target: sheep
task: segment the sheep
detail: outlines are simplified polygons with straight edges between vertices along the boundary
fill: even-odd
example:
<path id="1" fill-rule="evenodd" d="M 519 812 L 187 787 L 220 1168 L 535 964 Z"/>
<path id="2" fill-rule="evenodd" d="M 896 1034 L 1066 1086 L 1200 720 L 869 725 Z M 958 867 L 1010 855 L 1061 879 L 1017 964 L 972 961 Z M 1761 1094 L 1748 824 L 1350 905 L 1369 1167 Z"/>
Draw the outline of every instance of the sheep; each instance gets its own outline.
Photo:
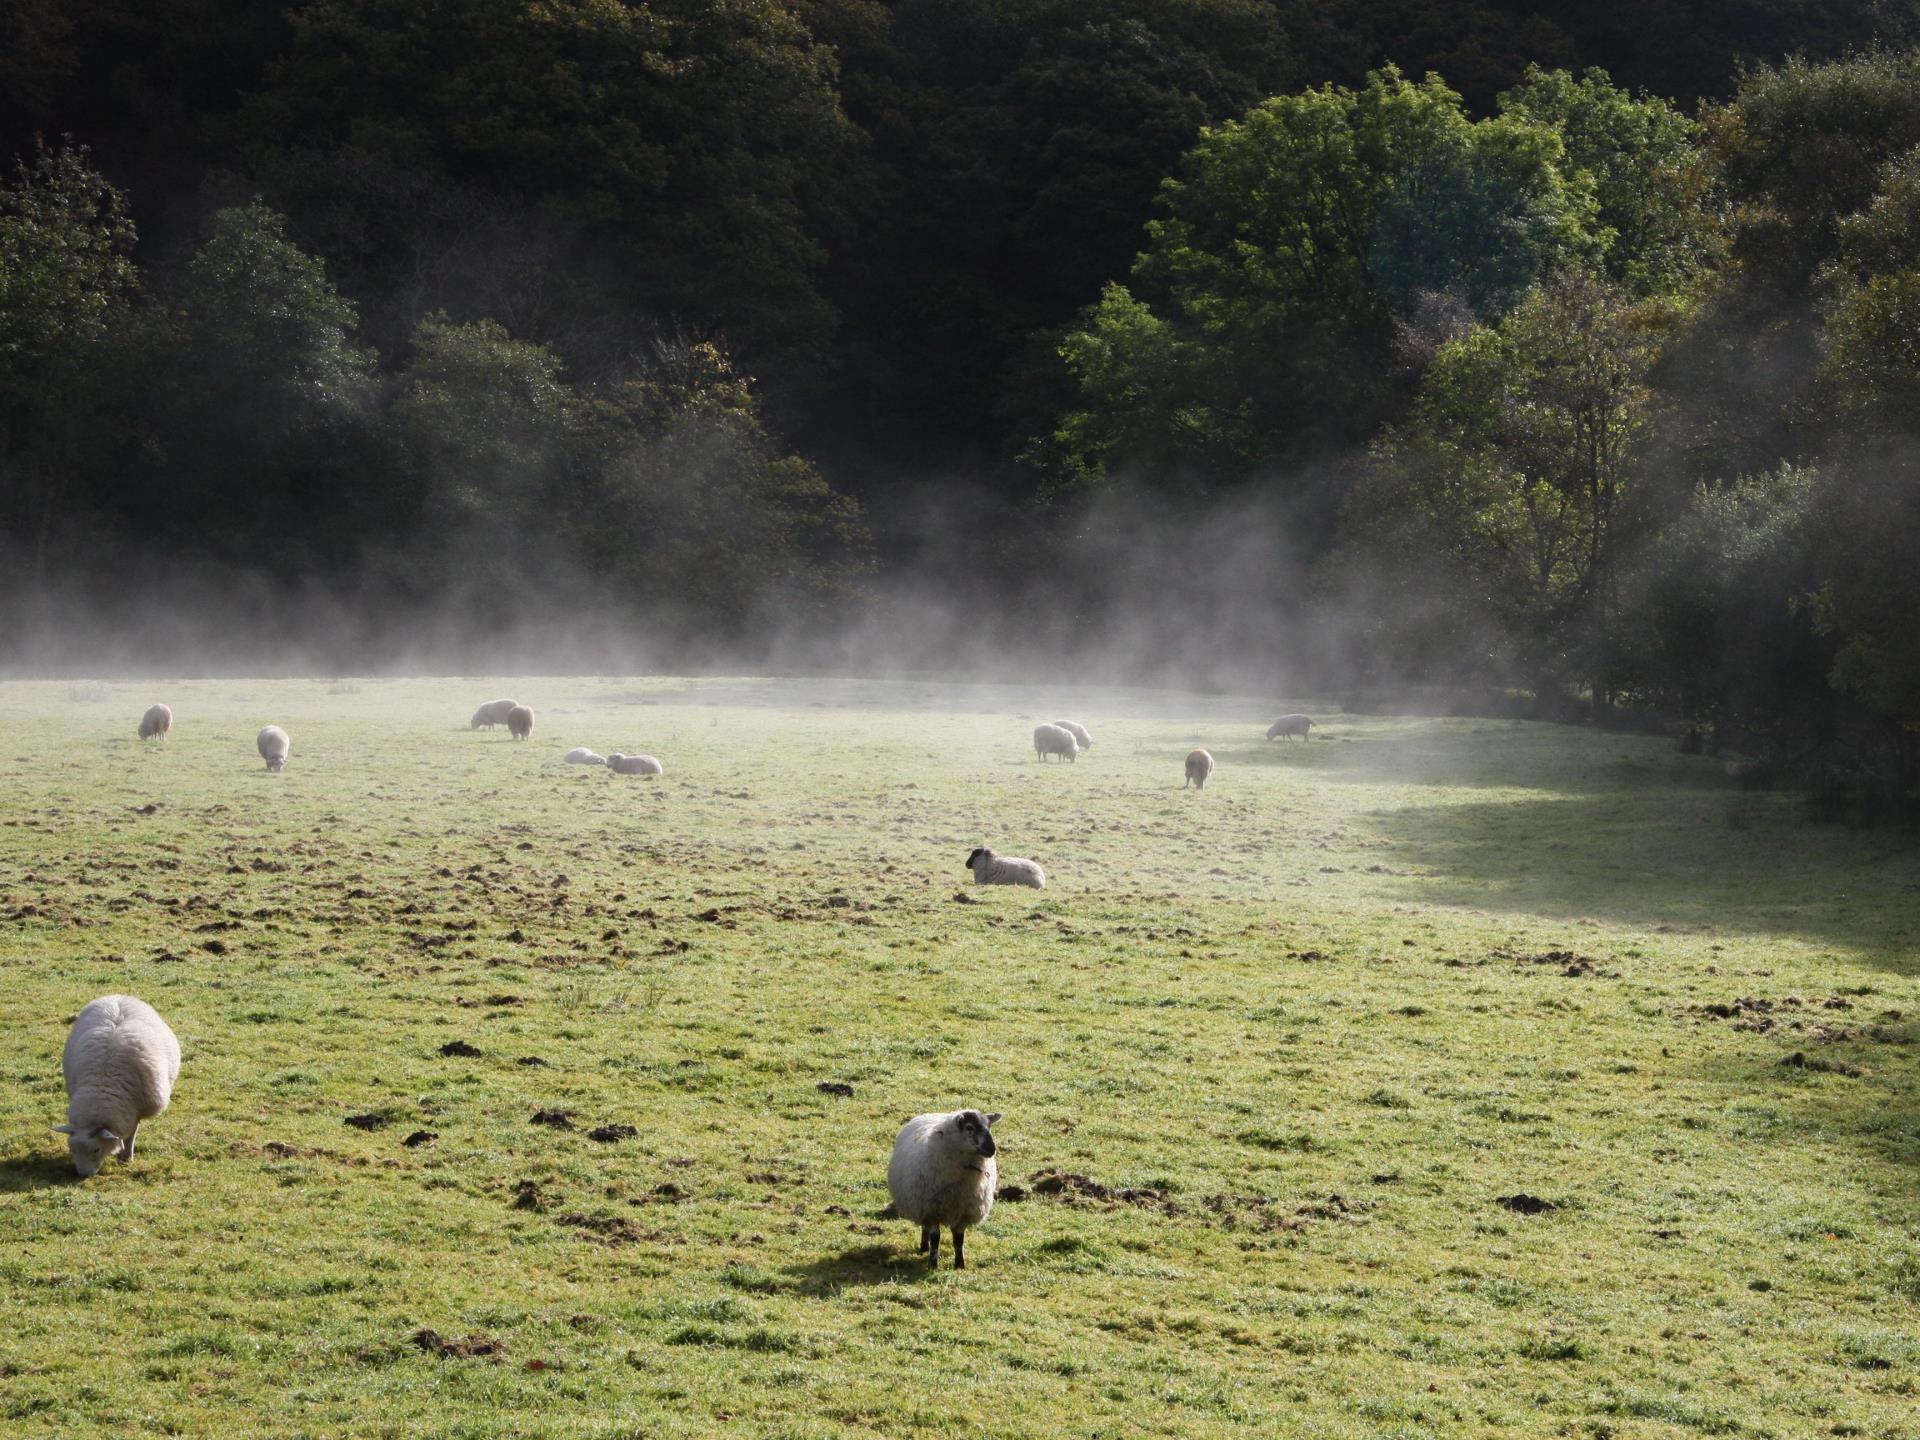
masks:
<path id="1" fill-rule="evenodd" d="M 177 1038 L 157 1012 L 142 1000 L 122 995 L 107 995 L 91 1001 L 74 1020 L 63 1050 L 63 1073 L 69 1097 L 67 1124 L 54 1127 L 56 1133 L 65 1134 L 76 1171 L 83 1179 L 97 1174 L 109 1152 L 126 1162 L 133 1160 L 137 1125 L 166 1111 L 182 1060 Z"/>
<path id="2" fill-rule="evenodd" d="M 888 1187 L 896 1215 L 921 1226 L 920 1252 L 929 1256 L 929 1269 L 937 1269 L 941 1227 L 953 1230 L 954 1269 L 964 1269 L 964 1232 L 984 1222 L 992 1210 L 997 1183 L 996 1143 L 990 1131 L 1002 1115 L 965 1109 L 954 1112 L 920 1114 L 907 1122 L 896 1139 L 888 1169 Z"/>
<path id="3" fill-rule="evenodd" d="M 149 707 L 144 714 L 140 723 L 138 734 L 141 741 L 157 738 L 164 744 L 172 724 L 172 712 L 167 705 L 158 703 Z"/>
<path id="4" fill-rule="evenodd" d="M 1073 736 L 1080 750 L 1084 751 L 1091 748 L 1092 742 L 1090 735 L 1086 729 L 1076 722 L 1065 720 L 1057 720 L 1051 723 L 1056 727 L 1066 731 Z"/>
<path id="5" fill-rule="evenodd" d="M 662 763 L 652 756 L 640 754 L 628 755 L 613 751 L 604 762 L 612 773 L 627 775 L 662 775 L 664 771 Z"/>
<path id="6" fill-rule="evenodd" d="M 514 740 L 524 740 L 529 736 L 533 728 L 535 718 L 534 713 L 530 708 L 523 705 L 515 705 L 504 718 L 510 734 Z"/>
<path id="7" fill-rule="evenodd" d="M 1043 868 L 1037 862 L 1022 858 L 998 856 L 992 849 L 983 847 L 972 850 L 967 858 L 966 867 L 973 873 L 975 885 L 994 884 L 1023 886 L 1036 889 L 1045 889 L 1047 882 Z"/>
<path id="8" fill-rule="evenodd" d="M 1185 762 L 1185 772 L 1186 780 L 1183 784 L 1183 790 L 1189 783 L 1196 789 L 1203 789 L 1214 769 L 1214 759 L 1205 749 L 1195 749 L 1187 755 Z"/>
<path id="9" fill-rule="evenodd" d="M 584 747 L 577 747 L 568 751 L 564 758 L 564 763 L 571 765 L 582 765 L 603 766 L 607 764 L 607 759 Z"/>
<path id="10" fill-rule="evenodd" d="M 1270 740 L 1281 737 L 1291 738 L 1297 735 L 1304 740 L 1310 741 L 1310 729 L 1313 723 L 1309 716 L 1298 714 L 1291 714 L 1280 717 L 1267 729 L 1266 738 Z"/>
<path id="11" fill-rule="evenodd" d="M 506 723 L 510 712 L 517 708 L 517 702 L 510 699 L 488 702 L 477 709 L 470 722 L 470 730 L 491 729 L 496 725 Z"/>
<path id="12" fill-rule="evenodd" d="M 282 770 L 290 752 L 290 738 L 285 730 L 275 725 L 269 725 L 260 731 L 256 740 L 257 748 L 270 772 L 277 773 Z"/>
<path id="13" fill-rule="evenodd" d="M 1038 761 L 1043 761 L 1047 754 L 1057 755 L 1065 761 L 1074 761 L 1079 749 L 1077 740 L 1071 732 L 1055 724 L 1042 724 L 1034 729 L 1033 741 Z"/>

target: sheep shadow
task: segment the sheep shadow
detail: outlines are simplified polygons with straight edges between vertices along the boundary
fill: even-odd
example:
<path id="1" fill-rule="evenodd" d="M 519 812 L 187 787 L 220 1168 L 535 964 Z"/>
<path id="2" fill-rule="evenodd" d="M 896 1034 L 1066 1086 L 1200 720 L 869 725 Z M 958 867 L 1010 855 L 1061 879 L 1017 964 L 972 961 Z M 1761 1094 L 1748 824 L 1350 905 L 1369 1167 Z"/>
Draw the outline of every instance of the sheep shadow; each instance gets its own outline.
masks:
<path id="1" fill-rule="evenodd" d="M 77 1183 L 78 1178 L 68 1157 L 42 1154 L 0 1160 L 0 1194 L 17 1193 L 59 1187 Z"/>
<path id="2" fill-rule="evenodd" d="M 785 1273 L 795 1278 L 800 1293 L 816 1297 L 829 1297 L 851 1286 L 922 1281 L 932 1273 L 924 1257 L 903 1245 L 880 1244 L 859 1247 L 806 1264 L 789 1267 Z M 950 1262 L 950 1251 L 944 1258 Z"/>

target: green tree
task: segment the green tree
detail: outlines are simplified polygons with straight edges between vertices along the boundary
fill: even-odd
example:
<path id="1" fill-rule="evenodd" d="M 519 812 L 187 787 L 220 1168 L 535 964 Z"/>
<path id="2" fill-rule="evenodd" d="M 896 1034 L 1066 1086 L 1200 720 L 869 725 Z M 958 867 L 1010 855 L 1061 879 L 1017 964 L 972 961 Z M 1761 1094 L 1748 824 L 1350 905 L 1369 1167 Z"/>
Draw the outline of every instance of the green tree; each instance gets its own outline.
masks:
<path id="1" fill-rule="evenodd" d="M 1596 711 L 1606 708 L 1623 672 L 1618 655 L 1621 561 L 1633 532 L 1637 447 L 1646 432 L 1652 395 L 1649 379 L 1672 316 L 1587 273 L 1563 270 L 1537 285 L 1510 315 L 1442 347 L 1423 378 L 1411 418 L 1382 448 L 1378 475 L 1362 502 L 1388 521 L 1427 534 L 1465 575 L 1506 629 L 1538 694 L 1547 702 L 1573 684 L 1585 685 Z"/>
<path id="2" fill-rule="evenodd" d="M 1455 292 L 1476 315 L 1497 318 L 1544 268 L 1592 254 L 1590 181 L 1568 173 L 1556 131 L 1516 114 L 1475 122 L 1437 76 L 1417 84 L 1387 69 L 1356 91 L 1331 86 L 1265 101 L 1240 118 L 1207 131 L 1162 192 L 1168 215 L 1148 225 L 1149 248 L 1135 261 L 1133 290 L 1112 289 L 1061 349 L 1082 398 L 1051 436 L 1051 451 L 1072 474 L 1097 477 L 1121 464 L 1150 462 L 1164 475 L 1206 466 L 1201 478 L 1235 478 L 1328 443 L 1364 439 L 1395 394 L 1394 320 L 1413 315 L 1431 292 Z M 1209 437 L 1206 454 L 1187 450 L 1193 433 Z M 1154 337 L 1150 321 L 1167 328 L 1178 344 Z M 1148 363 L 1131 374 L 1122 369 L 1133 356 Z"/>
<path id="3" fill-rule="evenodd" d="M 74 476 L 89 440 L 87 418 L 96 397 L 93 369 L 116 325 L 123 320 L 138 277 L 129 254 L 135 237 L 122 194 L 91 168 L 86 150 L 70 144 L 16 163 L 13 183 L 0 190 L 0 524 L 30 538 L 35 579 L 44 573 L 54 524 L 74 497 Z"/>

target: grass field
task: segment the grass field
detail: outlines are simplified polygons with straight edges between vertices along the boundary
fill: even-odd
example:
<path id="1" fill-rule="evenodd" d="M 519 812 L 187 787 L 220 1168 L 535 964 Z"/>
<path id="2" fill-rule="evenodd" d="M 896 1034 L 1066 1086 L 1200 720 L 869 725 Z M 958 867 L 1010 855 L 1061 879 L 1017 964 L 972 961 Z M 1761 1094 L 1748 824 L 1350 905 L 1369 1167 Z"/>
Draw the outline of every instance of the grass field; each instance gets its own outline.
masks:
<path id="1" fill-rule="evenodd" d="M 1920 1436 L 1920 855 L 1907 837 L 1805 825 L 1790 797 L 1733 792 L 1718 768 L 1659 741 L 1500 721 L 1325 717 L 1313 743 L 1263 742 L 1270 705 L 1231 698 L 887 683 L 523 680 L 0 685 L 0 1424 L 5 1436 Z M 169 1017 L 186 1055 L 171 1111 L 142 1130 L 138 1160 L 74 1182 L 60 1136 L 64 1025 L 87 999 L 134 992 Z M 883 1217 L 886 1154 L 905 1116 L 966 1104 L 1000 1111 L 1002 1203 L 968 1243 L 969 1270 L 925 1273 L 910 1225 Z M 976 843 L 1041 860 L 1049 890 L 972 889 L 961 862 Z M 658 754 L 668 774 L 651 783 L 558 763 L 571 744 Z M 1026 734 L 1065 712 L 1097 741 L 1075 766 L 1035 765 Z M 504 693 L 539 710 L 531 742 L 464 728 L 473 706 Z M 286 773 L 264 772 L 252 736 L 271 720 L 294 737 Z M 1202 743 L 1220 764 L 1208 791 L 1181 791 L 1181 756 Z M 151 699 L 177 712 L 164 750 L 132 733 Z"/>

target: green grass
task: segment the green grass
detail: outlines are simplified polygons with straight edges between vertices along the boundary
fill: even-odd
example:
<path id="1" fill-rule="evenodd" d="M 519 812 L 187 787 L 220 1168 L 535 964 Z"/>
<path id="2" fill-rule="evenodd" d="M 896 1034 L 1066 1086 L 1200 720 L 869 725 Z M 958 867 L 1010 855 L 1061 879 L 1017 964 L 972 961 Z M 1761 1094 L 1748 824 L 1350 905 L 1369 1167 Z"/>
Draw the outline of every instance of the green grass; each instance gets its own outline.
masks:
<path id="1" fill-rule="evenodd" d="M 1328 717 L 1310 745 L 1261 739 L 1271 706 L 1217 697 L 740 679 L 0 685 L 0 1432 L 6 1435 L 601 1436 L 1920 1436 L 1920 1098 L 1919 863 L 1901 836 L 1805 826 L 1789 797 L 1732 792 L 1716 766 L 1655 741 L 1509 722 Z M 139 1160 L 75 1184 L 58 1137 L 64 1024 L 88 998 L 135 992 L 170 1018 L 186 1054 L 172 1110 L 142 1131 Z M 1066 1170 L 1129 1198 L 1067 1193 L 1002 1204 L 969 1244 L 970 1270 L 924 1274 L 911 1225 L 883 1218 L 885 1156 L 906 1115 L 963 1103 L 1002 1111 L 1002 1185 Z M 961 861 L 976 843 L 1043 861 L 1048 891 L 972 890 Z M 1035 765 L 1026 732 L 1063 711 L 1089 725 L 1097 745 L 1074 766 Z M 540 711 L 531 743 L 463 729 L 475 704 L 508 692 Z M 658 783 L 559 765 L 570 744 L 659 754 Z M 270 720 L 294 736 L 288 771 L 269 777 L 251 739 Z M 1181 756 L 1199 742 L 1220 762 L 1206 793 L 1181 791 Z M 178 716 L 164 751 L 132 736 L 152 698 Z M 1556 1208 L 1521 1214 L 1498 1200 L 1523 1193 Z"/>

